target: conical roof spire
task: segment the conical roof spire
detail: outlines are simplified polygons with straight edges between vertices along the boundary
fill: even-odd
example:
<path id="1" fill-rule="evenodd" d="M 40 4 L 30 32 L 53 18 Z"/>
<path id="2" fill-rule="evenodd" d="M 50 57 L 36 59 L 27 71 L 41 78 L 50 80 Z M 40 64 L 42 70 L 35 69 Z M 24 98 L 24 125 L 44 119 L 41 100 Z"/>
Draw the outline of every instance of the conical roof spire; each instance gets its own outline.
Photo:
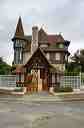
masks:
<path id="1" fill-rule="evenodd" d="M 24 36 L 24 32 L 22 22 L 21 17 L 20 16 L 19 18 L 16 29 L 15 36 Z"/>

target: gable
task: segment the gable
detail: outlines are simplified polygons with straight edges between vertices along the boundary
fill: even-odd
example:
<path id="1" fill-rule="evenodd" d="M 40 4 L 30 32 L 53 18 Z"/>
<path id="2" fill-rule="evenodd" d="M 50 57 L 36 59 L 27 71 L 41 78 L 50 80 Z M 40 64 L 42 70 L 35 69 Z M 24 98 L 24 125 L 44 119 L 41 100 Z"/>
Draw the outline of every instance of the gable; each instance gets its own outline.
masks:
<path id="1" fill-rule="evenodd" d="M 40 48 L 37 48 L 37 49 L 33 54 L 29 60 L 26 64 L 25 67 L 27 67 L 31 69 L 34 68 L 47 68 L 51 65 L 50 64 L 44 54 Z"/>
<path id="2" fill-rule="evenodd" d="M 38 33 L 38 39 L 39 43 L 48 43 L 48 40 L 47 33 L 41 28 Z"/>

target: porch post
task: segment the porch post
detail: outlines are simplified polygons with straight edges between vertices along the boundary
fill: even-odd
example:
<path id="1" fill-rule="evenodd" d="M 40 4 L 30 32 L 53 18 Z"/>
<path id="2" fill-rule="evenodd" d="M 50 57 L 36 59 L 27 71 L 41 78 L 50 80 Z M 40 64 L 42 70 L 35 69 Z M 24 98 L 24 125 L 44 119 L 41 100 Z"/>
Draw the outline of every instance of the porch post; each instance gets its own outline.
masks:
<path id="1" fill-rule="evenodd" d="M 38 91 L 42 91 L 42 79 L 40 77 L 40 69 L 38 69 Z"/>

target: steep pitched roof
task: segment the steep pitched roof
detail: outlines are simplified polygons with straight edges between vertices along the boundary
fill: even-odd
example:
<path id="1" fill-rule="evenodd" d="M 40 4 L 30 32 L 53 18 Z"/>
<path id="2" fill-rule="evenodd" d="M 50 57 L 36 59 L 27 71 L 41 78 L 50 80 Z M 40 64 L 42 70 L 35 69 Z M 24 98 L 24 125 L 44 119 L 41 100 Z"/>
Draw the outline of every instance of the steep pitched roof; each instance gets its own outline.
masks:
<path id="1" fill-rule="evenodd" d="M 58 35 L 48 35 L 48 42 L 51 43 L 55 43 L 64 42 L 64 39 L 62 35 L 60 34 Z"/>
<path id="2" fill-rule="evenodd" d="M 15 36 L 24 36 L 24 32 L 22 22 L 21 17 L 20 16 L 19 18 L 16 29 Z"/>
<path id="3" fill-rule="evenodd" d="M 48 39 L 49 43 L 51 43 L 54 42 L 52 43 L 56 42 L 57 38 L 57 36 L 55 35 L 48 35 Z"/>
<path id="4" fill-rule="evenodd" d="M 64 42 L 64 39 L 62 35 L 60 34 L 57 35 L 53 34 L 49 35 L 42 29 L 44 28 L 41 28 L 38 33 L 38 39 L 39 43 L 55 43 Z"/>
<path id="5" fill-rule="evenodd" d="M 38 39 L 39 43 L 48 43 L 48 38 L 47 33 L 42 29 L 44 28 L 41 28 L 38 33 Z"/>

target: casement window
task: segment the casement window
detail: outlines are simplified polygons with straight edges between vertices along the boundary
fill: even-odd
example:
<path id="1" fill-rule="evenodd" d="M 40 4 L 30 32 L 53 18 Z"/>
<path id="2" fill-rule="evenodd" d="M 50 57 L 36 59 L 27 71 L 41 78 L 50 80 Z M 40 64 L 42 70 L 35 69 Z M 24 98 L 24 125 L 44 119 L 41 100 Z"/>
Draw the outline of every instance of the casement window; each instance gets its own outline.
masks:
<path id="1" fill-rule="evenodd" d="M 16 54 L 15 60 L 16 58 L 15 63 L 18 64 L 19 62 L 19 51 L 17 49 Z"/>
<path id="2" fill-rule="evenodd" d="M 20 62 L 22 59 L 22 52 L 20 52 Z"/>
<path id="3" fill-rule="evenodd" d="M 59 48 L 64 48 L 64 44 L 60 43 L 59 46 Z"/>
<path id="4" fill-rule="evenodd" d="M 21 81 L 21 74 L 17 74 L 16 77 L 16 81 Z"/>
<path id="5" fill-rule="evenodd" d="M 60 60 L 60 53 L 56 53 L 55 55 L 55 59 L 58 60 Z"/>
<path id="6" fill-rule="evenodd" d="M 55 60 L 55 53 L 50 53 L 50 58 L 51 62 L 53 60 Z"/>

